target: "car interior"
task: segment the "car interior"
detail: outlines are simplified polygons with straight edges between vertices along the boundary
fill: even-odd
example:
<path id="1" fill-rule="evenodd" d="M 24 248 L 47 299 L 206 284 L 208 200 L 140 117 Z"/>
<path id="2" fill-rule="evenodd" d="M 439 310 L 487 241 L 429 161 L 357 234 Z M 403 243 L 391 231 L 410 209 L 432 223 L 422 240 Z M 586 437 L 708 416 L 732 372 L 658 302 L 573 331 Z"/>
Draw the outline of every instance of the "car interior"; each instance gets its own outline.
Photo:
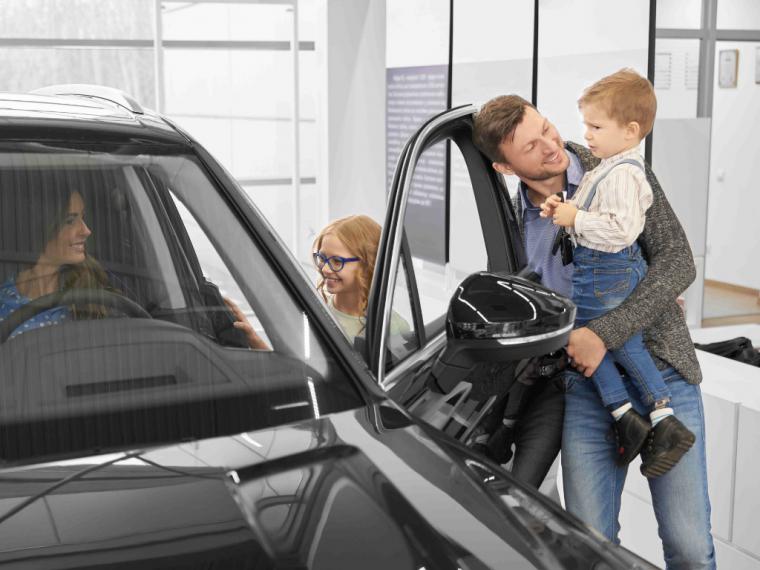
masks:
<path id="1" fill-rule="evenodd" d="M 2 208 L 2 233 L 0 237 L 0 283 L 4 283 L 18 272 L 34 263 L 39 253 L 34 251 L 33 232 L 44 232 L 39 214 L 28 207 L 30 190 L 35 188 L 44 193 L 46 188 L 76 188 L 86 203 L 85 220 L 92 233 L 87 242 L 88 255 L 96 260 L 106 272 L 112 289 L 143 307 L 152 317 L 174 322 L 193 329 L 225 346 L 247 347 L 245 337 L 232 327 L 232 319 L 222 300 L 218 286 L 206 280 L 169 190 L 158 170 L 116 163 L 108 166 L 88 160 L 84 155 L 73 164 L 69 156 L 64 162 L 54 156 L 27 157 L 20 153 L 11 163 L 0 168 L 0 204 Z"/>
<path id="2" fill-rule="evenodd" d="M 275 325 L 271 318 L 264 324 L 272 350 L 250 350 L 246 337 L 232 325 L 233 318 L 223 300 L 220 285 L 230 289 L 237 275 L 223 266 L 226 283 L 211 282 L 200 263 L 198 247 L 214 247 L 191 239 L 187 210 L 183 213 L 181 180 L 173 180 L 154 157 L 77 153 L 0 153 L 0 284 L 38 260 L 43 225 L 31 195 L 44 199 L 46 189 L 75 188 L 85 200 L 85 221 L 91 231 L 85 251 L 101 265 L 108 278 L 107 294 L 98 297 L 84 289 L 72 292 L 82 295 L 59 297 L 87 305 L 113 296 L 123 302 L 106 304 L 106 318 L 86 319 L 70 318 L 59 324 L 10 336 L 15 327 L 11 313 L 0 326 L 0 359 L 0 383 L 4 388 L 0 408 L 0 462 L 86 450 L 114 448 L 127 442 L 144 444 L 234 433 L 244 426 L 269 426 L 312 416 L 318 395 L 322 411 L 355 406 L 355 393 L 350 385 L 336 384 L 325 398 L 322 385 L 335 374 L 334 365 L 326 360 L 298 311 L 296 321 Z M 302 330 L 312 358 L 309 362 L 286 352 L 277 331 L 287 334 L 288 325 Z M 37 310 L 34 300 L 16 311 Z M 49 438 L 51 430 L 66 437 Z M 260 264 L 256 268 L 262 280 L 265 275 Z M 288 295 L 280 291 L 267 292 L 272 295 Z M 281 305 L 278 317 L 287 314 Z"/>

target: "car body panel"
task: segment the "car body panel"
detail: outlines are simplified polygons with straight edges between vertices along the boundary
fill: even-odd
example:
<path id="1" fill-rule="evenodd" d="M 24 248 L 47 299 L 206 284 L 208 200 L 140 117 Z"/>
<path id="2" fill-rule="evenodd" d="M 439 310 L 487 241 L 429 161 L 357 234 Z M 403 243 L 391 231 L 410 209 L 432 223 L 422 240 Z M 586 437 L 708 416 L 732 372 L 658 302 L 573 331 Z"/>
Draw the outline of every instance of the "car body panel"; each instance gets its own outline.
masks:
<path id="1" fill-rule="evenodd" d="M 507 499 L 500 505 L 435 433 L 413 421 L 392 404 L 381 404 L 293 425 L 136 452 L 5 470 L 0 475 L 4 513 L 0 515 L 0 563 L 22 568 L 112 567 L 204 567 L 287 568 L 517 568 L 552 567 L 560 558 L 553 552 L 556 535 L 570 543 L 587 533 L 576 521 L 565 520 L 546 510 L 549 520 L 530 529 L 509 510 Z M 615 551 L 598 540 L 598 561 L 615 560 Z"/>
<path id="2" fill-rule="evenodd" d="M 60 557 L 58 567 L 67 567 L 66 559 L 76 556 L 77 564 L 103 567 L 128 561 L 153 567 L 185 550 L 191 537 L 200 559 L 220 563 L 244 544 L 245 560 L 257 559 L 256 567 L 355 568 L 370 552 L 376 555 L 362 567 L 387 568 L 393 561 L 399 568 L 454 567 L 457 557 L 475 549 L 492 567 L 509 552 L 505 534 L 490 529 L 481 519 L 487 513 L 498 530 L 504 524 L 489 498 L 453 466 L 444 453 L 427 440 L 427 446 L 417 446 L 420 429 L 406 421 L 406 427 L 390 429 L 370 423 L 371 412 L 348 412 L 303 424 L 149 451 L 123 464 L 108 465 L 56 488 L 0 524 L 0 564 L 11 562 L 33 566 L 52 556 Z M 43 489 L 98 463 L 102 458 L 80 459 L 76 464 L 49 465 L 3 472 L 3 503 L 29 500 L 23 494 L 42 493 Z M 414 472 L 405 460 L 412 450 L 426 469 L 441 469 L 446 488 L 429 488 L 427 474 Z M 464 545 L 455 545 L 444 536 L 465 536 Z M 440 519 L 439 529 L 425 521 Z"/>

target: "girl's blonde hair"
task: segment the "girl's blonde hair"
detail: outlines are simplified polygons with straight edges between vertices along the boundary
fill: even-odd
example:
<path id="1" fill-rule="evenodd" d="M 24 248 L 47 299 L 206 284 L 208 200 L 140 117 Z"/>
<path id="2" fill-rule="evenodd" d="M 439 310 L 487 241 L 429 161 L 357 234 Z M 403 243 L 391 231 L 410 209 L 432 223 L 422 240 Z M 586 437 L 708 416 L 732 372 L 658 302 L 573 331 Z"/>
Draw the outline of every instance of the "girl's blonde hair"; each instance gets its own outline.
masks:
<path id="1" fill-rule="evenodd" d="M 321 250 L 322 242 L 325 236 L 330 234 L 336 237 L 354 256 L 361 259 L 357 262 L 360 267 L 357 278 L 361 290 L 360 301 L 362 314 L 366 314 L 370 288 L 374 270 L 381 233 L 381 226 L 371 218 L 365 215 L 353 215 L 335 220 L 322 229 L 313 243 L 313 252 Z M 317 289 L 326 302 L 327 296 L 324 290 L 325 282 L 323 276 L 317 285 Z"/>

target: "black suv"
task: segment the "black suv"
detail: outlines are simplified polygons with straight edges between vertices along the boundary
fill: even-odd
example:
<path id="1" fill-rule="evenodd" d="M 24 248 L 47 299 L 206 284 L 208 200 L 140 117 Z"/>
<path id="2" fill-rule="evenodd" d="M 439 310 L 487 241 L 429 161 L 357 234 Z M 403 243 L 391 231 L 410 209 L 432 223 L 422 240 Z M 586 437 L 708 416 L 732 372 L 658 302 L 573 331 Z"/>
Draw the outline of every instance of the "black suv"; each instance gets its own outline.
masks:
<path id="1" fill-rule="evenodd" d="M 651 568 L 649 564 L 602 539 L 550 501 L 407 410 L 434 421 L 444 407 L 450 412 L 439 428 L 458 422 L 454 435 L 463 441 L 486 410 L 483 401 L 467 407 L 467 372 L 475 363 L 520 359 L 554 350 L 565 342 L 573 320 L 573 304 L 527 281 L 511 276 L 520 265 L 511 209 L 496 178 L 470 141 L 472 107 L 456 109 L 431 120 L 405 147 L 390 199 L 368 317 L 364 358 L 350 347 L 281 241 L 229 174 L 184 131 L 115 90 L 91 86 L 57 86 L 32 95 L 0 95 L 0 565 L 18 568 L 461 568 Z M 415 284 L 414 265 L 402 222 L 415 165 L 426 148 L 448 138 L 463 152 L 487 237 L 489 272 L 480 271 L 459 283 L 446 316 L 427 320 Z M 401 269 L 411 298 L 411 331 L 395 339 L 385 333 Z M 236 304 L 258 331 L 257 347 L 237 329 L 225 297 Z"/>

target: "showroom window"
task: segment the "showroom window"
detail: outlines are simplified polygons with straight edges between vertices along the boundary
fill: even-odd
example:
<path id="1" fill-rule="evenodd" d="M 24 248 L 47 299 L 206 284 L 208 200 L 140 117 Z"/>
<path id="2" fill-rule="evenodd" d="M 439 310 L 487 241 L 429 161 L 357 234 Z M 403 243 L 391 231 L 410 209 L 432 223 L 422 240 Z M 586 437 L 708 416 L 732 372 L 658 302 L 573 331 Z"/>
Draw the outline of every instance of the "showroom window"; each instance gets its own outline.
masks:
<path id="1" fill-rule="evenodd" d="M 118 88 L 133 96 L 144 105 L 165 114 L 192 135 L 229 170 L 291 248 L 305 250 L 295 232 L 318 202 L 316 170 L 317 128 L 315 73 L 316 2 L 312 0 L 275 1 L 75 0 L 0 0 L 0 62 L 4 70 L 0 91 L 25 93 L 47 85 L 66 83 L 92 83 Z"/>

